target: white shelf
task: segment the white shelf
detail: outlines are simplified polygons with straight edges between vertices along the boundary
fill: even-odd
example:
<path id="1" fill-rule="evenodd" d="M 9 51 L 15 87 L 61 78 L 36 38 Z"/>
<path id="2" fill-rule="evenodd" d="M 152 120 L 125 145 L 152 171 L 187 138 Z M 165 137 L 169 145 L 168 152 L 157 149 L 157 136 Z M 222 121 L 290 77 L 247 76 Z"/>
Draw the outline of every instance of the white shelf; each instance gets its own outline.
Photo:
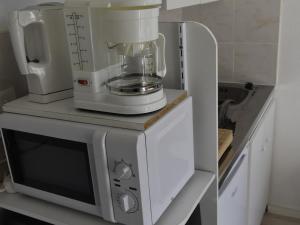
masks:
<path id="1" fill-rule="evenodd" d="M 207 191 L 215 179 L 215 175 L 211 173 L 199 171 L 198 170 L 186 186 L 180 193 L 168 208 L 156 224 L 157 225 L 185 225 L 195 209 L 205 195 Z"/>
<path id="2" fill-rule="evenodd" d="M 0 207 L 6 209 L 46 222 L 57 225 L 113 225 L 112 223 L 106 222 L 100 218 L 67 208 L 55 205 L 41 200 L 18 194 L 0 193 Z M 156 225 L 185 225 L 194 210 L 199 203 L 214 180 L 216 176 L 211 173 L 198 171 L 195 174 L 162 216 Z"/>
<path id="3" fill-rule="evenodd" d="M 93 111 L 75 109 L 74 104 L 74 99 L 70 98 L 45 104 L 34 103 L 30 101 L 28 96 L 23 97 L 7 103 L 3 107 L 3 111 L 7 113 L 12 113 L 33 116 L 45 118 L 56 119 L 67 121 L 73 121 L 73 122 L 90 124 L 113 127 L 143 131 L 147 129 L 163 116 L 170 111 L 187 98 L 187 94 L 186 91 L 180 90 L 164 89 L 167 99 L 167 106 L 158 111 L 146 114 L 138 115 L 130 115 L 132 116 L 97 112 Z"/>

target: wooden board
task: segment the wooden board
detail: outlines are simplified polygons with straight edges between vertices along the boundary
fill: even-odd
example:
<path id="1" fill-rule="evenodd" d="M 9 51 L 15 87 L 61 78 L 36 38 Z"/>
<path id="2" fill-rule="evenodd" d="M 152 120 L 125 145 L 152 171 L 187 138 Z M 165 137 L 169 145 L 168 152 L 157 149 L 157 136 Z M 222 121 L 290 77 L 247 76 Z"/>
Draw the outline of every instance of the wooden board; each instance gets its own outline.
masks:
<path id="1" fill-rule="evenodd" d="M 188 92 L 184 91 L 177 95 L 177 97 L 173 99 L 173 101 L 168 102 L 168 104 L 162 109 L 156 113 L 153 114 L 152 117 L 150 117 L 148 121 L 145 122 L 144 127 L 146 129 L 153 125 L 154 124 L 161 118 L 164 116 L 182 102 L 187 98 L 187 93 Z"/>
<path id="2" fill-rule="evenodd" d="M 75 108 L 73 102 L 73 98 L 71 98 L 47 104 L 41 104 L 30 102 L 27 96 L 21 98 L 5 104 L 3 108 L 4 112 L 20 114 L 55 119 L 85 123 L 90 124 L 106 126 L 113 127 L 136 130 L 143 131 L 147 129 L 172 110 L 183 101 L 187 98 L 187 92 L 183 90 L 177 90 L 165 89 L 167 100 L 167 106 L 160 110 L 159 111 L 142 115 L 133 115 L 135 116 L 113 114 L 97 112 L 95 111 L 79 110 Z"/>
<path id="3" fill-rule="evenodd" d="M 221 159 L 223 155 L 230 146 L 233 140 L 233 131 L 231 130 L 223 129 L 219 129 L 219 140 L 218 147 L 219 145 L 218 152 L 218 160 L 220 160 Z"/>

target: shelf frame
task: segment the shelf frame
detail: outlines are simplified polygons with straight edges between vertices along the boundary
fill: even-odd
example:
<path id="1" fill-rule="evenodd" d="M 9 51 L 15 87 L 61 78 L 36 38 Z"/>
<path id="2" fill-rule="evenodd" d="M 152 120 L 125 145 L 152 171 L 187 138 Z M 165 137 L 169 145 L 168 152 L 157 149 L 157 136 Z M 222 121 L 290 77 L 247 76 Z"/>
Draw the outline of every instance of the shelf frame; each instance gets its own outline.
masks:
<path id="1" fill-rule="evenodd" d="M 6 209 L 14 212 L 40 220 L 51 224 L 58 225 L 113 225 L 113 223 L 107 222 L 98 217 L 83 213 L 82 212 L 67 208 L 44 201 L 20 194 L 0 193 L 0 208 Z M 215 175 L 208 172 L 196 171 L 191 179 L 184 188 L 174 200 L 156 224 L 157 225 L 185 225 L 191 215 L 201 200 L 205 195 L 207 191 L 215 179 Z"/>

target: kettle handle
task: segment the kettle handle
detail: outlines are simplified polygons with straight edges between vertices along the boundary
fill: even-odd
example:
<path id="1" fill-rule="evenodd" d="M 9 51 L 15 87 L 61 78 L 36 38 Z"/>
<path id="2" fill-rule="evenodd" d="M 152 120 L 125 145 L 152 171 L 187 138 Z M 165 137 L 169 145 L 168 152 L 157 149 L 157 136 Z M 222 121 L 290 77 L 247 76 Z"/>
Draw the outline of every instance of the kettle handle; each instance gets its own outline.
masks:
<path id="1" fill-rule="evenodd" d="M 24 32 L 24 28 L 29 25 L 35 23 L 44 23 L 38 18 L 37 14 L 38 11 L 14 11 L 10 13 L 9 18 L 9 29 L 12 43 L 17 63 L 19 67 L 21 74 L 25 75 L 30 74 L 35 70 L 31 68 L 40 67 L 41 69 L 41 65 L 37 63 L 29 63 L 27 62 L 25 46 Z M 38 75 L 40 74 L 35 74 Z"/>

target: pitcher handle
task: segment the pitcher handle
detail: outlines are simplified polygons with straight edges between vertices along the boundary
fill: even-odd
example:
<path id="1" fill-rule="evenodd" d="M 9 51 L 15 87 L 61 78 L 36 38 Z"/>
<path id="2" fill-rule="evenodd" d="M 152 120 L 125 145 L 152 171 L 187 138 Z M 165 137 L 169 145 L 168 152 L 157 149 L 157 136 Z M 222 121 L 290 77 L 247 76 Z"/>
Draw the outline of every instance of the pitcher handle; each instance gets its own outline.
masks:
<path id="1" fill-rule="evenodd" d="M 159 33 L 159 37 L 157 41 L 157 45 L 159 46 L 159 54 L 161 58 L 159 60 L 158 71 L 158 75 L 163 78 L 166 75 L 167 71 L 166 65 L 165 52 L 165 46 L 166 40 L 165 36 L 161 33 Z"/>
<path id="2" fill-rule="evenodd" d="M 24 33 L 24 28 L 29 25 L 35 23 L 39 23 L 44 24 L 39 15 L 39 11 L 13 11 L 9 16 L 9 29 L 15 55 L 21 74 L 25 75 L 30 74 L 35 74 L 39 76 L 44 74 L 44 68 L 45 64 L 36 63 L 32 62 L 28 63 L 26 56 L 25 42 Z"/>

